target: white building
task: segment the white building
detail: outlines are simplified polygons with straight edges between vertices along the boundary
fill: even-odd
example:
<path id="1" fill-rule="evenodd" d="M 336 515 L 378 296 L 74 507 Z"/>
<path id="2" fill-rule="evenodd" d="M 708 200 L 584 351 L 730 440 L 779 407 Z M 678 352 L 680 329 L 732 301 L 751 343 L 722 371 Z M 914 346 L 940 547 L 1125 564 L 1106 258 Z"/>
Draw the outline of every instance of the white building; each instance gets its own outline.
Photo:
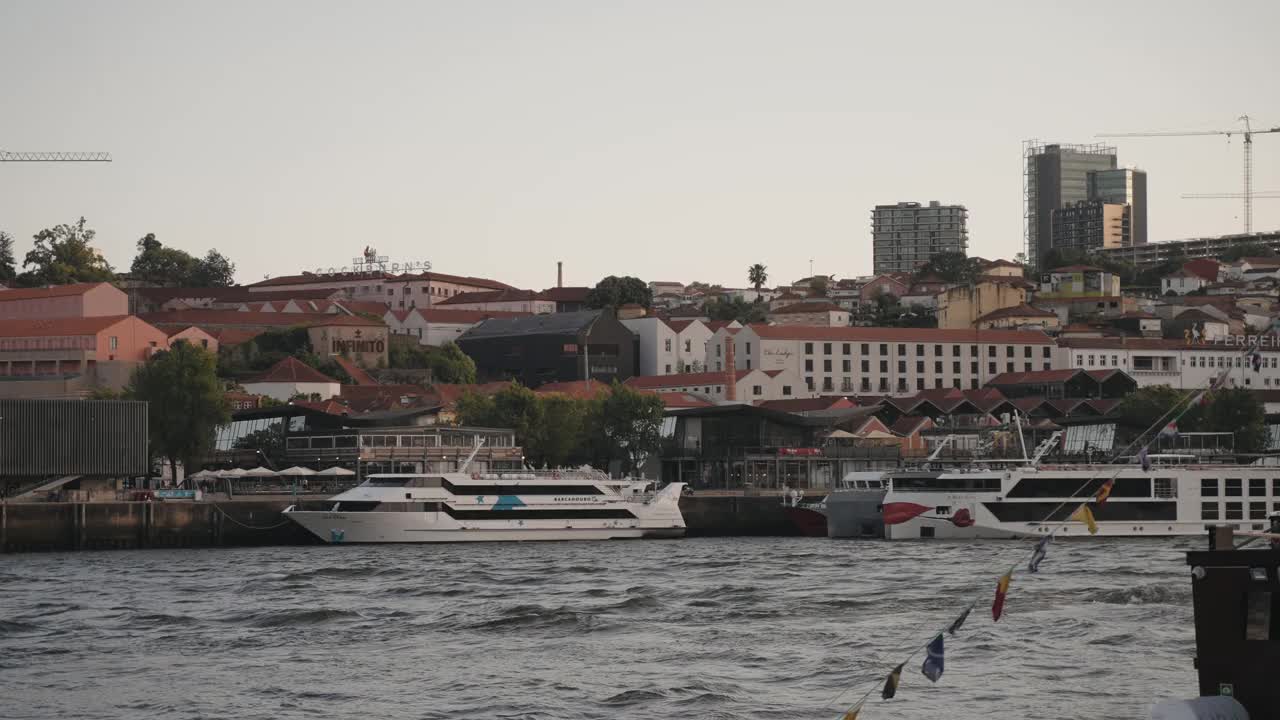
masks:
<path id="1" fill-rule="evenodd" d="M 1229 368 L 1226 386 L 1256 389 L 1280 388 L 1280 346 L 1268 345 L 1261 352 L 1262 363 L 1258 371 L 1246 365 L 1242 340 L 1239 336 L 1229 336 L 1207 344 L 1187 343 L 1181 340 L 1138 338 L 1075 338 L 1059 340 L 1058 367 L 1085 369 L 1120 369 L 1134 378 L 1140 386 L 1167 385 L 1177 389 L 1206 388 L 1220 373 Z"/>
<path id="2" fill-rule="evenodd" d="M 677 334 L 677 372 L 699 372 L 709 369 L 706 365 L 707 345 L 714 333 L 712 327 L 726 327 L 735 330 L 742 327 L 740 323 L 708 322 L 700 320 L 677 320 L 673 319 L 666 322 Z"/>
<path id="3" fill-rule="evenodd" d="M 794 374 L 781 370 L 766 372 L 758 370 L 739 370 L 733 373 L 734 381 L 730 384 L 728 372 L 707 372 L 652 376 L 635 376 L 627 380 L 625 384 L 636 389 L 664 393 L 684 393 L 717 403 L 753 403 L 761 401 L 786 399 L 809 396 Z"/>
<path id="4" fill-rule="evenodd" d="M 416 338 L 420 345 L 437 347 L 454 341 L 468 329 L 486 319 L 497 317 L 513 317 L 526 315 L 528 313 L 510 313 L 452 309 L 433 307 L 431 308 L 415 308 L 407 310 L 388 310 L 383 317 L 391 334 L 408 335 Z"/>
<path id="5" fill-rule="evenodd" d="M 685 287 L 682 283 L 670 281 L 651 281 L 647 284 L 654 297 L 665 294 L 681 296 L 685 293 Z"/>
<path id="6" fill-rule="evenodd" d="M 249 292 L 272 292 L 327 289 L 342 290 L 350 299 L 383 302 L 395 309 L 430 306 L 457 295 L 470 292 L 515 289 L 504 283 L 488 279 L 429 272 L 399 274 L 380 272 L 313 273 L 272 278 L 247 286 Z"/>
<path id="7" fill-rule="evenodd" d="M 777 325 L 842 326 L 849 326 L 850 316 L 849 311 L 825 299 L 817 299 L 798 303 L 778 308 L 769 312 L 769 319 Z"/>
<path id="8" fill-rule="evenodd" d="M 676 331 L 662 319 L 655 317 L 644 317 L 619 321 L 638 337 L 638 356 L 637 373 L 642 376 L 669 375 L 684 372 L 678 361 L 678 337 Z"/>
<path id="9" fill-rule="evenodd" d="M 1000 373 L 1058 369 L 1054 341 L 1042 332 L 1006 330 L 967 330 L 861 327 L 761 326 L 749 325 L 732 334 L 737 369 L 785 370 L 800 378 L 809 393 L 868 393 L 906 395 L 927 389 L 946 388 L 978 388 Z M 708 344 L 707 366 L 711 369 L 728 360 L 723 345 L 728 336 L 718 333 Z"/>
<path id="10" fill-rule="evenodd" d="M 243 383 L 245 391 L 254 395 L 264 395 L 280 401 L 287 401 L 296 396 L 302 395 L 310 399 L 326 400 L 341 393 L 341 384 L 336 380 L 325 375 L 292 357 L 286 357 L 260 376 Z"/>
<path id="11" fill-rule="evenodd" d="M 1184 295 L 1199 290 L 1208 283 L 1203 277 L 1185 268 L 1180 269 L 1161 278 L 1161 294 L 1166 295 L 1171 292 L 1177 295 Z"/>
<path id="12" fill-rule="evenodd" d="M 504 289 L 500 290 L 462 293 L 432 304 L 438 307 L 459 310 L 464 310 L 529 313 L 534 314 L 546 314 L 556 312 L 556 304 L 554 300 L 544 298 L 541 294 L 531 290 Z"/>

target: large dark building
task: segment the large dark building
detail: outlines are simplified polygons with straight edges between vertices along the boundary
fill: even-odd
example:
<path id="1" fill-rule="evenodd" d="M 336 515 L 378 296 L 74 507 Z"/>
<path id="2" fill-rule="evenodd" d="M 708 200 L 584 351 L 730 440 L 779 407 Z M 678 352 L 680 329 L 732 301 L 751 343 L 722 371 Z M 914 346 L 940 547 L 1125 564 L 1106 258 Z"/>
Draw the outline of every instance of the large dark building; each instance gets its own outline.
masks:
<path id="1" fill-rule="evenodd" d="M 147 403 L 137 401 L 99 401 L 20 399 L 0 399 L 0 478 L 31 478 L 74 475 L 101 477 L 125 477 L 143 475 L 149 473 Z"/>
<path id="2" fill-rule="evenodd" d="M 509 318 L 495 318 L 483 321 L 459 337 L 456 344 L 476 363 L 479 379 L 485 381 L 512 379 L 532 388 L 551 382 L 593 379 L 608 383 L 629 378 L 636 373 L 636 336 L 609 311 L 593 310 Z"/>

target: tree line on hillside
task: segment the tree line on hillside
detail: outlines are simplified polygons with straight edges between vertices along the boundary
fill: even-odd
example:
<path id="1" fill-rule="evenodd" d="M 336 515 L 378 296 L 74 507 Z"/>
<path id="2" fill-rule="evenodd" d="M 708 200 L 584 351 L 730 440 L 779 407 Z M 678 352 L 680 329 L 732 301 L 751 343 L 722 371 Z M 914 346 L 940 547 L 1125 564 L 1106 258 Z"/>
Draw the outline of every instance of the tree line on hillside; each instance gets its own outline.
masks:
<path id="1" fill-rule="evenodd" d="M 84 217 L 74 223 L 58 225 L 41 231 L 33 236 L 33 248 L 26 253 L 19 272 L 12 235 L 0 231 L 0 284 L 28 287 L 88 282 L 113 282 L 118 279 L 116 271 L 93 245 L 97 232 L 88 226 Z M 234 284 L 235 264 L 216 250 L 210 249 L 203 257 L 195 257 L 184 251 L 165 246 L 150 233 L 136 242 L 137 253 L 129 270 L 132 279 L 148 286 L 177 287 L 227 287 Z"/>
<path id="2" fill-rule="evenodd" d="M 621 461 L 623 472 L 634 473 L 660 446 L 664 407 L 660 398 L 617 383 L 594 397 L 584 399 L 556 393 L 539 394 L 515 382 L 494 394 L 466 393 L 457 402 L 457 419 L 460 425 L 508 428 L 515 430 L 517 444 L 523 448 L 526 463 L 535 466 L 562 467 L 586 464 L 605 469 L 614 460 Z"/>

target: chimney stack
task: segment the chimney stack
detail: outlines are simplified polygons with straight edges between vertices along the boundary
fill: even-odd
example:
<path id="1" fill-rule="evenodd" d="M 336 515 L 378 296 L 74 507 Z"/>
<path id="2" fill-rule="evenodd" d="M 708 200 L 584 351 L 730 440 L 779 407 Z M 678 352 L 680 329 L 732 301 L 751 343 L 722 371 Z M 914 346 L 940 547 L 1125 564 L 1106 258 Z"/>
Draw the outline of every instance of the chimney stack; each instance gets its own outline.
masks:
<path id="1" fill-rule="evenodd" d="M 557 261 L 557 287 L 559 288 L 563 287 L 563 261 Z"/>
<path id="2" fill-rule="evenodd" d="M 726 333 L 725 350 L 726 375 L 725 380 L 725 400 L 729 402 L 736 402 L 736 369 L 735 346 L 734 338 L 732 334 Z"/>

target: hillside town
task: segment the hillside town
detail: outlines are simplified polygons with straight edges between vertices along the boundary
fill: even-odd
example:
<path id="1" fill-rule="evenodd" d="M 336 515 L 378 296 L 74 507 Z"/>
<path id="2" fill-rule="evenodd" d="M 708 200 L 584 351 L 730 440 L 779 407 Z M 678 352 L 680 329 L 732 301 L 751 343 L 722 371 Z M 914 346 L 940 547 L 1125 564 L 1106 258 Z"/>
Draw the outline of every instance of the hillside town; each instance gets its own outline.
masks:
<path id="1" fill-rule="evenodd" d="M 188 286 L 150 268 L 167 253 L 202 262 L 147 236 L 129 272 L 103 275 L 98 267 L 70 268 L 72 282 L 39 282 L 48 269 L 34 255 L 0 292 L 0 398 L 98 399 L 128 396 L 137 370 L 182 342 L 210 354 L 232 421 L 220 424 L 217 447 L 190 462 L 233 464 L 242 451 L 258 451 L 263 429 L 348 427 L 458 425 L 477 418 L 458 412 L 469 398 L 503 393 L 515 385 L 540 397 L 596 398 L 620 389 L 642 395 L 671 420 L 662 458 L 650 458 L 649 470 L 730 488 L 751 484 L 751 463 L 772 456 L 763 486 L 786 484 L 768 426 L 805 428 L 788 445 L 821 446 L 838 429 L 844 445 L 922 453 L 948 428 L 998 426 L 1021 417 L 1033 431 L 1068 428 L 1074 446 L 1110 447 L 1093 436 L 1116 423 L 1121 400 L 1138 388 L 1204 389 L 1227 367 L 1226 387 L 1250 392 L 1271 417 L 1280 412 L 1280 355 L 1273 324 L 1280 311 L 1280 233 L 1168 243 L 1129 262 L 1105 247 L 1049 246 L 1038 270 L 1021 254 L 1013 259 L 968 257 L 964 232 L 924 253 L 894 239 L 908 266 L 853 278 L 823 273 L 778 283 L 764 263 L 743 263 L 739 287 L 613 275 L 590 285 L 564 285 L 561 262 L 551 288 L 516 288 L 498 279 L 395 267 L 366 247 L 355 266 L 286 274 L 243 286 L 230 283 L 233 265 L 218 285 Z M 714 423 L 731 421 L 750 435 L 729 440 L 738 461 L 706 460 Z M 707 418 L 693 451 L 674 441 L 699 416 Z M 877 266 L 900 262 L 874 239 Z M 933 226 L 894 220 L 895 234 Z M 815 470 L 808 466 L 789 481 L 807 487 Z M 86 241 L 74 232 L 58 240 L 67 248 Z M 1250 343 L 1261 347 L 1250 361 L 1239 352 Z M 278 436 L 271 448 L 289 461 Z M 1264 446 L 1278 446 L 1272 425 Z M 916 203 L 885 206 L 919 211 Z"/>

